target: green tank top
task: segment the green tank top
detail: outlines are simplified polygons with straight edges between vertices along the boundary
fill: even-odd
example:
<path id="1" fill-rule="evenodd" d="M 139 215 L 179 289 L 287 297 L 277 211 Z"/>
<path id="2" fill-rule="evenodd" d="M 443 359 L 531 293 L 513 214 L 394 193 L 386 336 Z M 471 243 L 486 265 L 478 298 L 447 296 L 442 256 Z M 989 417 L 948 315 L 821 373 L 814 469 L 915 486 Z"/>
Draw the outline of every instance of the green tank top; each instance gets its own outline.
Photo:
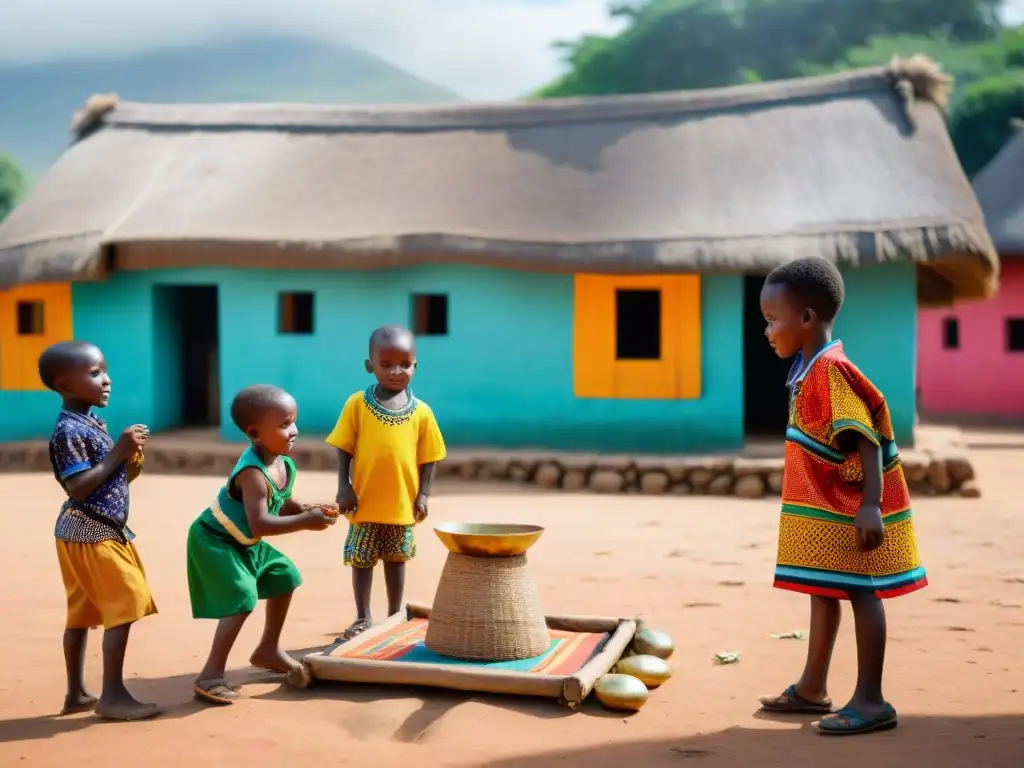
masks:
<path id="1" fill-rule="evenodd" d="M 223 487 L 219 491 L 215 501 L 200 516 L 200 522 L 218 532 L 222 532 L 240 544 L 248 546 L 258 543 L 259 539 L 252 535 L 242 501 L 233 498 L 229 492 L 235 478 L 243 470 L 252 467 L 258 469 L 266 480 L 268 488 L 268 514 L 278 516 L 285 501 L 291 497 L 296 473 L 295 466 L 291 459 L 286 456 L 281 457 L 286 469 L 287 482 L 283 489 L 278 487 L 270 475 L 267 468 L 251 446 L 243 452 Z"/>

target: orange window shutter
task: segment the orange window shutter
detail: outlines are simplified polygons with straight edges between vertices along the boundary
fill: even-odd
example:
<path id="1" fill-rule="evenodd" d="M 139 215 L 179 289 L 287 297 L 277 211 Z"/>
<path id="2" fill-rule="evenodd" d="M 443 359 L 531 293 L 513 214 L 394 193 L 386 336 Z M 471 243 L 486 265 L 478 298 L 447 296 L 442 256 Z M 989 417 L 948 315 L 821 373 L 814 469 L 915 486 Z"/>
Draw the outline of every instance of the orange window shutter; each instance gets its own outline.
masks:
<path id="1" fill-rule="evenodd" d="M 701 336 L 700 277 L 695 275 L 670 276 L 650 275 L 636 276 L 576 275 L 574 285 L 574 391 L 577 397 L 629 399 L 697 399 L 701 392 Z M 657 292 L 657 304 L 660 315 L 658 352 L 649 359 L 617 359 L 617 309 L 620 292 Z"/>
<path id="2" fill-rule="evenodd" d="M 55 343 L 73 338 L 71 284 L 40 284 L 21 286 L 0 292 L 0 390 L 38 390 L 46 388 L 38 377 L 38 358 L 47 347 Z"/>

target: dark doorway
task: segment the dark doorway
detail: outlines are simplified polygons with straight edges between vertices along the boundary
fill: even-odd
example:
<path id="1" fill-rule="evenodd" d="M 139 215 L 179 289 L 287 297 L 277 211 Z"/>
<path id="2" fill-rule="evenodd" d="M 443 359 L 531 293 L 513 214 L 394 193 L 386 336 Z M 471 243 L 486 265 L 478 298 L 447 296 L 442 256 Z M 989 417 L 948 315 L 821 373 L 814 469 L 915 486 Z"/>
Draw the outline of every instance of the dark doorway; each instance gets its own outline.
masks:
<path id="1" fill-rule="evenodd" d="M 156 404 L 167 427 L 186 427 L 217 426 L 219 422 L 218 290 L 216 286 L 158 286 L 155 299 L 157 374 L 164 379 L 158 382 L 158 392 L 163 391 L 165 401 Z"/>
<path id="2" fill-rule="evenodd" d="M 747 275 L 744 281 L 744 309 L 743 350 L 744 380 L 744 427 L 747 437 L 781 437 L 784 433 L 788 419 L 788 393 L 785 383 L 792 361 L 780 359 L 770 347 L 764 334 L 766 324 L 760 309 L 760 292 L 764 282 L 764 275 Z"/>

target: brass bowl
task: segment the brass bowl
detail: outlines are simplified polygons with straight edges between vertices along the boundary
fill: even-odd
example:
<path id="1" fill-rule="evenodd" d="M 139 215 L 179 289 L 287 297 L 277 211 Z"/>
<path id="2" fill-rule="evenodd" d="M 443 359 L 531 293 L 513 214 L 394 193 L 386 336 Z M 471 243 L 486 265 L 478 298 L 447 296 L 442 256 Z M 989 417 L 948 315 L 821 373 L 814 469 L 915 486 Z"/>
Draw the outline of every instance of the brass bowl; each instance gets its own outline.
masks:
<path id="1" fill-rule="evenodd" d="M 479 557 L 508 557 L 522 555 L 536 542 L 545 529 L 541 526 L 509 524 L 471 523 L 443 523 L 434 528 L 436 535 L 450 552 Z"/>

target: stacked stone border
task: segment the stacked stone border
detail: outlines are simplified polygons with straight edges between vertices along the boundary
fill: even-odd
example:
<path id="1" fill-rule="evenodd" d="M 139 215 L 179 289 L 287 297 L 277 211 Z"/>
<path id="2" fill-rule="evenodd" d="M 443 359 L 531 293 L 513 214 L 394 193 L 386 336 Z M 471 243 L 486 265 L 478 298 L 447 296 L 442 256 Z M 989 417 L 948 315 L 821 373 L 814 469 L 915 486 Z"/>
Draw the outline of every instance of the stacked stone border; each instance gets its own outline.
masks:
<path id="1" fill-rule="evenodd" d="M 438 477 L 474 481 L 502 481 L 567 492 L 636 493 L 651 495 L 690 495 L 731 496 L 751 499 L 780 495 L 783 475 L 783 458 L 747 458 L 723 456 L 639 456 L 587 455 L 540 451 L 452 451 L 438 469 Z M 904 470 L 913 495 L 977 498 L 981 495 L 968 453 L 956 447 L 950 449 L 907 451 L 902 454 Z M 198 441 L 188 445 L 155 436 L 146 452 L 145 471 L 154 474 L 209 475 L 224 477 L 230 472 L 243 446 L 238 444 Z M 0 472 L 50 472 L 46 443 L 0 443 Z M 291 454 L 300 470 L 333 471 L 336 465 L 334 450 L 318 442 L 300 443 Z"/>

